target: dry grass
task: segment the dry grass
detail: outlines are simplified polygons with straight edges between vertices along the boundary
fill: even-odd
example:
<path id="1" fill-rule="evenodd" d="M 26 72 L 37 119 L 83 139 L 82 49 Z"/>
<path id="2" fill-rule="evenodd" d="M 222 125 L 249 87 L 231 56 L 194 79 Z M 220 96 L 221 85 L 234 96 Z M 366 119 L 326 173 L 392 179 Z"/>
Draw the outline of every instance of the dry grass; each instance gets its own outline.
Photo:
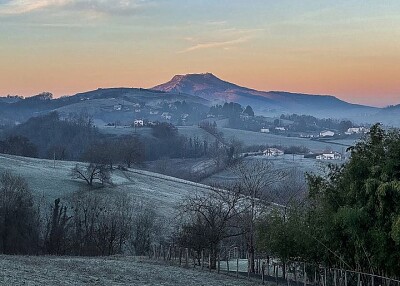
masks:
<path id="1" fill-rule="evenodd" d="M 248 281 L 205 271 L 190 269 L 185 269 L 173 266 L 162 265 L 133 257 L 84 258 L 80 257 L 22 256 L 0 256 L 0 285 L 166 285 L 194 285 L 198 286 L 203 285 L 257 285 Z"/>

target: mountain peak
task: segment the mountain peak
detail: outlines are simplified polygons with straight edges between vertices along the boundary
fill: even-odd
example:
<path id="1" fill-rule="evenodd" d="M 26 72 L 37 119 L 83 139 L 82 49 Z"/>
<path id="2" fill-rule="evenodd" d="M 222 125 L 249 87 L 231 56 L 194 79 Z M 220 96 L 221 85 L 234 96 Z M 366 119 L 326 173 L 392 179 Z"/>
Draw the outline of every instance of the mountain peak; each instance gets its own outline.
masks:
<path id="1" fill-rule="evenodd" d="M 159 90 L 168 92 L 172 91 L 176 92 L 189 93 L 191 94 L 192 91 L 206 90 L 211 89 L 215 91 L 218 90 L 222 92 L 228 89 L 233 88 L 238 86 L 222 80 L 213 74 L 214 73 L 207 72 L 205 73 L 196 73 L 181 75 L 176 75 L 169 81 L 163 84 L 153 87 L 154 90 Z"/>

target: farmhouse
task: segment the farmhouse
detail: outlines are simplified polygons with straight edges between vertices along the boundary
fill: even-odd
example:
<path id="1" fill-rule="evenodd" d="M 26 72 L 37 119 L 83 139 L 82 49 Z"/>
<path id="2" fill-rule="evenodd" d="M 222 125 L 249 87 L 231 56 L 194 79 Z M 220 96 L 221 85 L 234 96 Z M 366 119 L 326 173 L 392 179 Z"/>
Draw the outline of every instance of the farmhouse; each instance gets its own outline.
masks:
<path id="1" fill-rule="evenodd" d="M 139 127 L 145 126 L 144 125 L 144 121 L 142 120 L 134 120 L 134 126 Z"/>
<path id="2" fill-rule="evenodd" d="M 267 148 L 267 149 L 263 151 L 263 155 L 268 156 L 279 156 L 284 155 L 284 152 L 283 151 L 276 148 Z"/>
<path id="3" fill-rule="evenodd" d="M 335 135 L 336 134 L 332 131 L 326 130 L 320 132 L 320 137 L 331 137 Z"/>
<path id="4" fill-rule="evenodd" d="M 263 133 L 269 133 L 270 132 L 269 128 L 261 128 L 260 132 Z"/>
<path id="5" fill-rule="evenodd" d="M 167 112 L 163 112 L 161 116 L 163 118 L 166 120 L 171 120 L 172 117 L 170 113 Z"/>
<path id="6" fill-rule="evenodd" d="M 281 131 L 285 131 L 286 130 L 285 127 L 275 127 L 275 130 Z"/>
<path id="7" fill-rule="evenodd" d="M 362 127 L 351 127 L 353 128 L 348 128 L 348 130 L 344 133 L 348 135 L 355 134 L 366 133 L 366 128 Z"/>
<path id="8" fill-rule="evenodd" d="M 115 106 L 113 107 L 115 111 L 121 111 L 122 109 L 122 105 L 120 104 L 115 104 L 117 105 L 113 105 Z"/>
<path id="9" fill-rule="evenodd" d="M 324 153 L 316 156 L 316 159 L 319 160 L 340 160 L 341 158 L 341 154 L 337 152 L 326 152 L 328 153 Z"/>

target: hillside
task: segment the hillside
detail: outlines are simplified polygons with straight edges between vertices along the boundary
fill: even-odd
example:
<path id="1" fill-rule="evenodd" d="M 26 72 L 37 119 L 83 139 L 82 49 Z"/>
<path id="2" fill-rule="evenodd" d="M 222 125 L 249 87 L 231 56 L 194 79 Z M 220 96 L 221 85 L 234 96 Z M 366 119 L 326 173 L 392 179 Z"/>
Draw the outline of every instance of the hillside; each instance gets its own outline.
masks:
<path id="1" fill-rule="evenodd" d="M 287 113 L 308 114 L 320 117 L 348 117 L 361 119 L 363 118 L 367 119 L 366 114 L 376 113 L 378 108 L 348 103 L 333 96 L 304 94 L 275 91 L 259 91 L 241 86 L 222 80 L 209 72 L 204 74 L 198 74 L 176 75 L 168 82 L 154 87 L 153 89 L 162 91 L 173 92 L 180 92 L 199 96 L 215 103 L 222 103 L 228 101 L 233 101 L 245 105 L 251 105 L 257 112 L 263 114 L 278 113 Z"/>
<path id="2" fill-rule="evenodd" d="M 119 122 L 131 123 L 134 118 L 148 118 L 154 120 L 162 120 L 161 116 L 163 112 L 180 113 L 173 105 L 177 102 L 186 102 L 186 109 L 193 113 L 207 111 L 208 101 L 200 97 L 173 92 L 168 93 L 160 91 L 150 90 L 139 88 L 104 88 L 59 98 L 52 98 L 51 94 L 45 93 L 23 99 L 0 98 L 0 124 L 3 122 L 21 122 L 25 121 L 31 117 L 48 113 L 52 111 L 58 111 L 61 115 L 66 116 L 78 113 L 86 113 L 90 115 L 95 119 L 110 122 L 121 121 Z"/>
<path id="3" fill-rule="evenodd" d="M 176 205 L 186 196 L 193 193 L 207 191 L 208 187 L 204 185 L 194 183 L 154 173 L 132 169 L 127 171 L 115 170 L 112 177 L 114 187 L 107 187 L 96 190 L 103 193 L 112 192 L 123 192 L 128 194 L 135 199 L 141 200 L 145 203 L 150 203 L 158 208 L 163 215 L 172 216 L 175 211 Z M 77 162 L 56 161 L 55 168 L 53 160 L 45 160 L 22 157 L 0 154 L 0 172 L 10 170 L 17 174 L 22 175 L 28 182 L 35 196 L 39 199 L 43 199 L 45 203 L 50 203 L 57 198 L 64 198 L 81 188 L 85 187 L 85 183 L 74 180 L 70 177 L 71 170 Z"/>

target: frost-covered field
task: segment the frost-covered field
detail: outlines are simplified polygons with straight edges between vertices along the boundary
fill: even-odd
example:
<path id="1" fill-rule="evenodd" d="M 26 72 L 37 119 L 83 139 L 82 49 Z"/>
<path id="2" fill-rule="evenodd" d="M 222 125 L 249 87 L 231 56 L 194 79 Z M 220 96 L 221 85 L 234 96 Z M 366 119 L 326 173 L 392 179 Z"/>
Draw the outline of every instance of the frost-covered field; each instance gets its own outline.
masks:
<path id="1" fill-rule="evenodd" d="M 96 190 L 103 193 L 118 192 L 126 193 L 136 199 L 150 203 L 158 208 L 161 213 L 165 215 L 173 215 L 176 205 L 186 196 L 193 193 L 206 191 L 210 187 L 158 174 L 134 169 L 126 171 L 116 170 L 113 173 L 112 180 L 115 185 Z M 34 159 L 0 154 L 0 172 L 8 170 L 21 175 L 26 179 L 30 187 L 37 198 L 42 200 L 46 203 L 52 202 L 55 198 L 64 198 L 76 191 L 87 186 L 84 182 L 72 179 L 70 175 L 71 170 L 77 162 L 55 161 L 55 168 L 52 160 Z"/>
<path id="2" fill-rule="evenodd" d="M 21 256 L 0 256 L 0 285 L 25 285 L 29 286 L 38 285 L 163 285 L 167 286 L 172 285 L 180 286 L 193 285 L 216 285 L 259 285 L 243 279 L 240 279 L 205 271 L 181 268 L 174 266 L 162 265 L 133 257 L 84 258 L 80 257 L 73 257 L 69 258 L 65 257 L 37 256 L 33 257 Z"/>
<path id="3" fill-rule="evenodd" d="M 223 132 L 224 136 L 228 139 L 233 137 L 241 141 L 246 145 L 269 145 L 294 146 L 303 146 L 308 148 L 312 151 L 322 151 L 326 149 L 330 149 L 335 151 L 342 152 L 343 147 L 345 150 L 347 146 L 342 145 L 338 144 L 334 141 L 326 142 L 317 141 L 305 138 L 293 137 L 287 137 L 278 135 L 256 132 L 241 130 L 226 128 L 220 128 L 219 130 Z"/>

